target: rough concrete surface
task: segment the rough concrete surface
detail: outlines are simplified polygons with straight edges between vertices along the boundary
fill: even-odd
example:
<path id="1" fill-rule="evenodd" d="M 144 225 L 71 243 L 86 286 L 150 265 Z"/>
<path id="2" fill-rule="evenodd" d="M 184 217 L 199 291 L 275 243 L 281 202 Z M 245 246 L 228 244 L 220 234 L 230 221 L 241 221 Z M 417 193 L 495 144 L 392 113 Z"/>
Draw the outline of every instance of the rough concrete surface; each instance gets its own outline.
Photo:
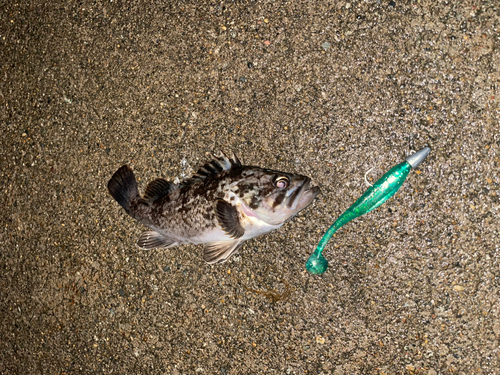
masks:
<path id="1" fill-rule="evenodd" d="M 0 374 L 497 374 L 500 367 L 500 190 L 500 4 L 496 1 L 262 1 L 36 1 L 2 1 L 0 8 L 0 155 L 1 191 L 0 312 Z M 314 203 L 279 230 L 248 242 L 238 255 L 223 265 L 207 266 L 202 259 L 202 246 L 183 246 L 167 250 L 141 251 L 134 244 L 144 227 L 129 217 L 108 194 L 105 184 L 122 164 L 132 165 L 143 191 L 147 182 L 160 176 L 170 180 L 187 178 L 216 150 L 235 151 L 246 164 L 309 175 L 323 191 Z M 307 274 L 303 265 L 328 227 L 367 187 L 363 176 L 372 181 L 426 143 L 433 147 L 429 157 L 383 207 L 342 227 L 324 251 L 331 266 L 322 277 Z"/>

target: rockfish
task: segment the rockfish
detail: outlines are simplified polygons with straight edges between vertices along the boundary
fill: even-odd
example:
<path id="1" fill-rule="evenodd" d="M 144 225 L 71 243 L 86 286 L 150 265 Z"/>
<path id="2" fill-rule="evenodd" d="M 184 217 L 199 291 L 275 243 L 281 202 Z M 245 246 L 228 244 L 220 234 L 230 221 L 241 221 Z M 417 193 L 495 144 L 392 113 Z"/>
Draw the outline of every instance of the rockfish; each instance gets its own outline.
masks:
<path id="1" fill-rule="evenodd" d="M 196 175 L 179 184 L 171 183 L 161 178 L 150 182 L 147 186 L 143 197 L 140 196 L 134 173 L 128 165 L 122 166 L 112 177 L 108 183 L 108 189 L 111 195 L 125 210 L 128 214 L 151 229 L 142 233 L 136 244 L 142 249 L 167 248 L 183 244 L 205 244 L 203 259 L 210 264 L 224 262 L 241 247 L 245 241 L 267 233 L 278 228 L 311 203 L 319 192 L 319 187 L 310 187 L 310 177 L 242 165 L 238 158 L 233 154 L 229 157 L 222 153 L 197 171 Z"/>

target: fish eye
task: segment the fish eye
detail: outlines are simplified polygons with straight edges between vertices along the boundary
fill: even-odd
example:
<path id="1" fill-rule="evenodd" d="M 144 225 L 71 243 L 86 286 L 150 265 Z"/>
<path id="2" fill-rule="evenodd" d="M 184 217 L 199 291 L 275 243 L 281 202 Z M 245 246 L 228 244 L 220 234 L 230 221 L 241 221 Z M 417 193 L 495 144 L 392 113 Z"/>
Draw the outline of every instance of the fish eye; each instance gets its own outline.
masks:
<path id="1" fill-rule="evenodd" d="M 286 176 L 279 176 L 281 177 L 277 177 L 274 181 L 274 184 L 277 188 L 282 189 L 284 189 L 288 187 L 290 182 L 289 178 Z"/>

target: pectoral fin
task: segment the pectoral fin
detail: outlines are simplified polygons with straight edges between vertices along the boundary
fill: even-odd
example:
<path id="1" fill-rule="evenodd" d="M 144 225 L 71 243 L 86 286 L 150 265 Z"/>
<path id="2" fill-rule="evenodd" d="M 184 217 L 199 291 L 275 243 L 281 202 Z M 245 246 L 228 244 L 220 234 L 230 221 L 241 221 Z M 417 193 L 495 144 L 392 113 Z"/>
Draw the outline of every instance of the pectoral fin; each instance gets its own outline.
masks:
<path id="1" fill-rule="evenodd" d="M 245 233 L 245 229 L 241 225 L 238 212 L 236 208 L 229 203 L 222 199 L 218 199 L 216 206 L 216 214 L 219 224 L 226 233 L 233 238 L 240 238 Z"/>
<path id="2" fill-rule="evenodd" d="M 234 240 L 236 241 L 226 241 L 212 242 L 205 245 L 204 255 L 203 257 L 204 261 L 210 264 L 219 263 L 223 263 L 233 254 L 237 252 L 242 245 L 244 241 Z"/>
<path id="3" fill-rule="evenodd" d="M 137 242 L 137 244 L 141 249 L 148 250 L 156 248 L 161 248 L 177 246 L 179 244 L 174 240 L 166 237 L 159 233 L 155 231 L 146 231 L 142 233 Z"/>

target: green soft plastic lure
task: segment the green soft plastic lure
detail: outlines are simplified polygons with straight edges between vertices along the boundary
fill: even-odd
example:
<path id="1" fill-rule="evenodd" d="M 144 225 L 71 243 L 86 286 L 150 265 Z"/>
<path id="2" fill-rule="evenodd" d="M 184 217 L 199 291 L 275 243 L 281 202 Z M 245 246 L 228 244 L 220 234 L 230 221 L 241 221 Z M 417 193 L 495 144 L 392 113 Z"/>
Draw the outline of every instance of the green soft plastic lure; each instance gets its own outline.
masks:
<path id="1" fill-rule="evenodd" d="M 373 210 L 381 205 L 396 193 L 400 188 L 404 182 L 412 168 L 416 168 L 429 154 L 431 150 L 429 147 L 425 147 L 409 157 L 403 162 L 393 167 L 378 180 L 347 210 L 340 216 L 328 230 L 320 241 L 316 249 L 306 263 L 306 268 L 309 273 L 314 274 L 321 274 L 325 272 L 328 266 L 328 262 L 322 254 L 324 248 L 335 232 L 348 222 L 356 218 Z"/>

